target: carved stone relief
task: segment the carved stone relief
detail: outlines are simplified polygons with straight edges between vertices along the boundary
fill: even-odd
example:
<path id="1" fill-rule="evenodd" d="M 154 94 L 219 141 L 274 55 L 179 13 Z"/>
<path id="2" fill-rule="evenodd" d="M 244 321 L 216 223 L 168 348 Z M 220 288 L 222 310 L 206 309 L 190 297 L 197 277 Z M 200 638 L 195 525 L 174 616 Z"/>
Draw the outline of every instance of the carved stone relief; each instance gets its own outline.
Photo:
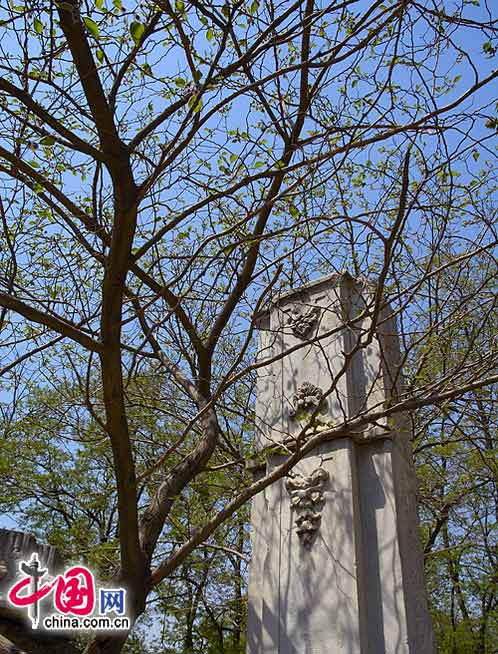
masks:
<path id="1" fill-rule="evenodd" d="M 309 338 L 313 329 L 317 323 L 320 313 L 320 308 L 316 306 L 309 307 L 302 304 L 297 303 L 291 306 L 289 314 L 288 323 L 294 335 L 298 338 L 305 340 Z"/>
<path id="2" fill-rule="evenodd" d="M 317 468 L 310 475 L 306 476 L 298 474 L 287 478 L 285 485 L 291 500 L 291 509 L 297 513 L 297 517 L 295 523 L 297 527 L 296 531 L 304 547 L 309 549 L 320 526 L 321 520 L 322 506 L 324 501 L 324 497 L 323 493 L 325 485 L 329 479 L 329 473 L 322 468 Z"/>
<path id="3" fill-rule="evenodd" d="M 318 387 L 308 382 L 304 382 L 297 390 L 292 399 L 293 408 L 290 412 L 290 417 L 294 420 L 301 414 L 307 412 L 313 412 L 322 405 L 323 399 L 323 391 Z"/>

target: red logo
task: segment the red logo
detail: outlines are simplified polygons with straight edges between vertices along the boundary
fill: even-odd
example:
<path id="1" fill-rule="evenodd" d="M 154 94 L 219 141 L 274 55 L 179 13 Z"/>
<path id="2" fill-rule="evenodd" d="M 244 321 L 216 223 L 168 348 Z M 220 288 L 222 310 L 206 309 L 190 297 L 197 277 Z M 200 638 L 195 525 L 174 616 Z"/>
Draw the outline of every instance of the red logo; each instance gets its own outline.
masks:
<path id="1" fill-rule="evenodd" d="M 42 599 L 55 589 L 54 598 L 54 603 L 58 612 L 66 614 L 70 613 L 74 615 L 85 616 L 92 614 L 95 606 L 95 584 L 93 574 L 85 567 L 80 565 L 68 569 L 64 575 L 59 575 L 53 580 L 31 593 L 21 595 L 21 591 L 32 584 L 32 578 L 28 576 L 17 583 L 11 588 L 8 594 L 8 601 L 15 606 L 22 607 L 33 604 Z"/>
<path id="2" fill-rule="evenodd" d="M 58 614 L 68 617 L 56 620 L 57 614 L 52 614 L 43 619 L 42 624 L 48 629 L 61 628 L 60 620 L 80 620 L 77 627 L 71 622 L 71 628 L 92 628 L 87 619 L 94 619 L 93 613 L 96 608 L 97 598 L 96 585 L 93 573 L 86 567 L 82 565 L 73 566 L 54 578 L 43 579 L 47 573 L 47 569 L 40 569 L 40 562 L 35 552 L 29 561 L 21 561 L 18 567 L 23 576 L 9 589 L 7 597 L 9 602 L 12 606 L 22 608 L 27 607 L 33 629 L 37 629 L 40 619 L 39 602 L 52 594 L 53 605 Z M 99 601 L 99 615 L 103 616 L 108 613 L 113 613 L 117 616 L 123 616 L 125 612 L 125 590 L 121 588 L 100 588 Z M 117 621 L 114 627 L 112 621 L 108 619 L 109 626 L 104 628 L 116 629 L 129 628 L 129 621 Z M 53 620 L 48 626 L 48 618 Z"/>

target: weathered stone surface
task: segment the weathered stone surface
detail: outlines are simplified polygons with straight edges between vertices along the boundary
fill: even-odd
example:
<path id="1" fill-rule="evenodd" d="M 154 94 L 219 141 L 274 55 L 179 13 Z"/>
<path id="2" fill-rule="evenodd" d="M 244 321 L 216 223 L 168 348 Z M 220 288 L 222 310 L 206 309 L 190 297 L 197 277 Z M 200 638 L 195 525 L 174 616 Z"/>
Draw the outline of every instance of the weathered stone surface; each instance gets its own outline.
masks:
<path id="1" fill-rule="evenodd" d="M 283 442 L 298 434 L 307 422 L 306 412 L 296 411 L 296 401 L 306 384 L 321 390 L 323 396 L 316 417 L 316 424 L 330 424 L 364 410 L 382 406 L 399 384 L 398 358 L 395 349 L 395 324 L 384 309 L 381 327 L 375 331 L 372 341 L 365 349 L 352 355 L 345 374 L 340 374 L 345 362 L 345 354 L 353 351 L 359 338 L 365 339 L 370 327 L 370 317 L 357 320 L 369 297 L 369 285 L 356 282 L 346 275 L 335 275 L 301 289 L 281 295 L 260 318 L 261 342 L 259 360 L 269 364 L 259 369 L 257 405 L 257 446 L 261 449 Z M 308 340 L 296 335 L 289 321 L 297 301 L 315 315 L 316 324 L 308 334 Z M 370 434 L 385 435 L 385 423 L 370 428 Z M 309 406 L 308 415 L 317 407 Z"/>
<path id="2" fill-rule="evenodd" d="M 51 574 L 60 573 L 63 565 L 62 559 L 57 549 L 52 546 L 39 543 L 33 535 L 28 533 L 5 529 L 0 529 L 0 654 L 15 653 L 23 654 L 24 650 L 30 654 L 77 654 L 81 651 L 73 639 L 66 633 L 45 632 L 41 630 L 33 631 L 29 622 L 26 610 L 21 609 L 17 610 L 9 605 L 6 598 L 7 591 L 15 583 L 16 577 L 20 575 L 19 566 L 19 561 L 28 561 L 35 551 L 38 555 L 41 568 L 48 568 Z"/>
<path id="3" fill-rule="evenodd" d="M 33 535 L 28 533 L 5 529 L 0 529 L 0 608 L 7 606 L 5 595 L 7 589 L 13 584 L 16 577 L 20 574 L 19 569 L 19 561 L 23 560 L 26 561 L 30 559 L 32 553 L 37 552 L 39 559 L 41 568 L 48 568 L 52 573 L 58 572 L 62 564 L 61 559 L 56 548 L 52 546 L 38 543 L 36 539 Z"/>
<path id="4" fill-rule="evenodd" d="M 344 440 L 328 444 L 305 459 L 295 468 L 299 475 L 309 476 L 318 468 L 328 471 L 329 477 L 323 491 L 324 499 L 320 527 L 311 548 L 306 547 L 296 530 L 294 512 L 289 501 L 284 479 L 268 488 L 257 500 L 260 504 L 259 520 L 254 524 L 255 536 L 255 555 L 258 559 L 254 561 L 250 576 L 259 579 L 258 588 L 250 588 L 250 619 L 248 635 L 250 653 L 327 654 L 332 651 L 342 654 L 360 652 L 360 643 L 357 631 L 358 590 L 356 580 L 356 530 L 352 524 L 355 519 L 352 468 L 352 442 Z M 270 468 L 281 462 L 281 457 L 273 456 L 267 461 Z"/>
<path id="5" fill-rule="evenodd" d="M 294 482 L 281 478 L 254 499 L 252 513 L 252 559 L 249 595 L 248 654 L 431 654 L 434 650 L 433 633 L 427 609 L 416 503 L 416 489 L 408 432 L 403 416 L 389 423 L 384 422 L 346 438 L 325 443 L 303 459 L 293 470 Z M 385 308 L 371 343 L 350 358 L 349 369 L 341 375 L 345 360 L 360 338 L 365 339 L 371 327 L 369 316 L 352 323 L 370 300 L 368 284 L 354 282 L 349 276 L 336 275 L 280 297 L 261 319 L 261 358 L 272 362 L 260 369 L 257 400 L 258 448 L 266 453 L 268 471 L 284 459 L 274 453 L 282 443 L 290 443 L 306 426 L 312 430 L 323 424 L 331 424 L 394 400 L 401 388 L 398 343 L 394 321 Z M 306 327 L 308 342 L 294 330 L 296 315 L 315 317 L 317 322 Z M 296 313 L 296 302 L 309 309 Z M 300 513 L 304 520 L 295 524 Z"/>

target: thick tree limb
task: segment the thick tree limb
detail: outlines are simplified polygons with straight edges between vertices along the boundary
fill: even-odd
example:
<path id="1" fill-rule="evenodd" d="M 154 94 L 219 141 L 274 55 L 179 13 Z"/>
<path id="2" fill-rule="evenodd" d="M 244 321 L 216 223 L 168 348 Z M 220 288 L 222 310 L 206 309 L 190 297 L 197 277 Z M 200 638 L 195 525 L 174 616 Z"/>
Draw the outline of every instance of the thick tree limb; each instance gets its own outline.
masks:
<path id="1" fill-rule="evenodd" d="M 26 91 L 17 87 L 6 79 L 0 79 L 0 90 L 9 95 L 19 100 L 26 108 L 43 121 L 43 123 L 49 126 L 58 134 L 66 139 L 71 145 L 75 149 L 97 160 L 104 161 L 105 157 L 99 150 L 80 138 L 68 129 L 55 118 Z"/>
<path id="2" fill-rule="evenodd" d="M 103 347 L 102 343 L 96 340 L 81 330 L 71 322 L 61 317 L 32 307 L 15 297 L 0 291 L 0 305 L 21 315 L 30 321 L 47 326 L 63 336 L 71 339 L 83 346 L 88 350 L 100 353 Z"/>

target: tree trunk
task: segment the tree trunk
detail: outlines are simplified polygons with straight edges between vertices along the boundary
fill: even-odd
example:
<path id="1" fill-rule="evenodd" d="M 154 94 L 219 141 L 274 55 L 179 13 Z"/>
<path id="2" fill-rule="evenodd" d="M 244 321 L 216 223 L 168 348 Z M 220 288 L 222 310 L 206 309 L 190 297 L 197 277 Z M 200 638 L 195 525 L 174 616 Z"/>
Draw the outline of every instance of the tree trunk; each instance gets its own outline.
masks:
<path id="1" fill-rule="evenodd" d="M 144 587 L 134 592 L 128 586 L 127 595 L 127 609 L 126 614 L 130 621 L 130 629 L 126 630 L 97 634 L 87 646 L 82 654 L 120 654 L 129 636 L 138 617 L 144 612 L 147 593 Z M 144 572 L 142 584 L 145 584 L 144 580 L 147 576 Z M 116 581 L 117 585 L 120 585 L 119 577 Z"/>
<path id="2" fill-rule="evenodd" d="M 0 635 L 0 654 L 27 654 L 21 650 L 4 636 Z"/>
<path id="3" fill-rule="evenodd" d="M 81 650 L 71 638 L 61 635 L 57 635 L 53 632 L 43 632 L 45 631 L 34 632 L 23 622 L 0 615 L 0 654 L 80 654 Z"/>
<path id="4" fill-rule="evenodd" d="M 120 654 L 130 632 L 116 632 L 115 634 L 98 636 L 89 644 L 85 650 L 84 654 Z"/>

